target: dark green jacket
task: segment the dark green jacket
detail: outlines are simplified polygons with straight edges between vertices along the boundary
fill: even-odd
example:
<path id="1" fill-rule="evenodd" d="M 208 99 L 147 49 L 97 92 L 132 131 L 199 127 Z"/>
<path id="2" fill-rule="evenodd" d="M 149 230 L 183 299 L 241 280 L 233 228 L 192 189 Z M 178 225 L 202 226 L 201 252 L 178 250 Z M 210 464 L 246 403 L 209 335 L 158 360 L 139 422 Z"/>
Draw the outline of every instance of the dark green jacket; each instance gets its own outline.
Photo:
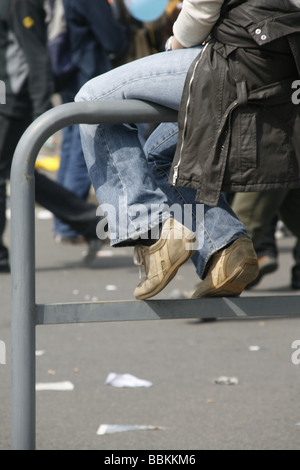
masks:
<path id="1" fill-rule="evenodd" d="M 214 27 L 204 50 L 193 63 L 188 74 L 179 115 L 179 139 L 169 183 L 197 189 L 197 201 L 213 206 L 217 204 L 221 192 L 254 191 L 300 187 L 300 105 L 292 99 L 296 92 L 295 87 L 299 86 L 300 68 L 300 0 L 225 0 L 219 20 Z"/>

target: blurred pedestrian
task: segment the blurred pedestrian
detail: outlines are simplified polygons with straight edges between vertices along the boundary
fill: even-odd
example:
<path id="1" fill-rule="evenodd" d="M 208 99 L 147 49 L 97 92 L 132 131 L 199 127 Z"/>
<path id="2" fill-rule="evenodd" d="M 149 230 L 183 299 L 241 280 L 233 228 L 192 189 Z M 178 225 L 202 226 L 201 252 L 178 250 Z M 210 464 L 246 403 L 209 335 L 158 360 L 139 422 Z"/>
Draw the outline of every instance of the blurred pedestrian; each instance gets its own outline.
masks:
<path id="1" fill-rule="evenodd" d="M 295 289 L 300 289 L 300 189 L 292 189 L 290 190 L 277 190 L 246 193 L 236 193 L 233 198 L 232 207 L 235 213 L 244 224 L 248 233 L 251 237 L 258 257 L 259 271 L 259 276 L 247 287 L 253 287 L 258 284 L 264 276 L 278 270 L 278 250 L 275 236 L 278 219 L 281 220 L 296 239 L 295 246 L 293 250 L 294 265 L 291 271 L 291 287 Z"/>
<path id="2" fill-rule="evenodd" d="M 11 164 L 16 145 L 24 132 L 31 122 L 50 108 L 53 89 L 52 73 L 47 48 L 47 38 L 43 2 L 39 0 L 1 0 L 0 7 L 0 81 L 5 84 L 6 91 L 5 104 L 0 104 L 0 272 L 9 272 L 9 253 L 3 239 L 6 223 L 6 184 L 9 177 Z M 36 201 L 81 231 L 93 252 L 100 247 L 100 242 L 96 236 L 96 206 L 84 203 L 76 196 L 45 176 L 36 172 Z"/>

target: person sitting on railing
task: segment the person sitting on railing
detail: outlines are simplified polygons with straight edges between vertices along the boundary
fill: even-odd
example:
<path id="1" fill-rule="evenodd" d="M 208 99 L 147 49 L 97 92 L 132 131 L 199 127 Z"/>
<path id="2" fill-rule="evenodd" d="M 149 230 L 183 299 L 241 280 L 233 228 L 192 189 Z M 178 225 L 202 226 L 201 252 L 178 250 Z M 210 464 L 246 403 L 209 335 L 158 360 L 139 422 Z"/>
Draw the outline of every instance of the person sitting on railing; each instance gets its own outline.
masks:
<path id="1" fill-rule="evenodd" d="M 179 268 L 190 256 L 202 281 L 192 297 L 239 295 L 258 274 L 257 256 L 244 226 L 231 209 L 226 200 L 224 191 L 250 191 L 286 186 L 300 187 L 300 150 L 299 133 L 295 129 L 299 125 L 300 109 L 292 101 L 292 90 L 300 71 L 300 5 L 298 0 L 245 0 L 184 0 L 181 12 L 173 28 L 174 35 L 166 44 L 167 53 L 161 53 L 132 62 L 94 79 L 85 84 L 76 97 L 77 102 L 128 99 L 146 100 L 179 111 L 179 136 L 176 154 L 167 155 L 159 170 L 159 176 L 153 174 L 140 143 L 136 125 L 81 125 L 81 137 L 87 166 L 101 207 L 106 211 L 112 246 L 134 245 L 136 263 L 145 267 L 146 275 L 134 291 L 136 299 L 147 299 L 159 293 L 175 275 Z M 178 126 L 172 123 L 160 125 L 156 131 L 167 141 Z M 182 210 L 172 218 L 168 209 L 175 202 Z M 197 239 L 197 244 L 193 243 L 193 233 Z M 192 223 L 187 220 L 191 215 Z"/>

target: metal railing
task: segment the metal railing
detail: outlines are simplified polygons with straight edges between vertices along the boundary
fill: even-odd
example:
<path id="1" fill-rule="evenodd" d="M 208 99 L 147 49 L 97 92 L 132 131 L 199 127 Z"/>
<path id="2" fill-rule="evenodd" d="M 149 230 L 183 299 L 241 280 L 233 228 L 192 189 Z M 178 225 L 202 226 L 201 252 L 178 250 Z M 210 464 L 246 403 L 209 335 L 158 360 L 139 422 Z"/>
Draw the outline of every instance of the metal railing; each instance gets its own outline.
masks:
<path id="1" fill-rule="evenodd" d="M 35 449 L 36 395 L 35 387 L 36 377 L 35 368 L 36 326 L 54 324 L 126 321 L 193 318 L 224 318 L 278 316 L 300 316 L 300 296 L 284 296 L 225 298 L 184 300 L 117 301 L 36 305 L 35 289 L 35 191 L 34 170 L 36 158 L 45 141 L 58 130 L 71 125 L 83 123 L 88 124 L 150 123 L 173 122 L 177 120 L 177 112 L 151 103 L 135 100 L 112 101 L 85 103 L 73 103 L 57 106 L 34 121 L 21 138 L 14 154 L 11 173 L 11 280 L 12 284 L 11 303 L 12 373 L 12 449 L 17 450 L 28 450 Z"/>

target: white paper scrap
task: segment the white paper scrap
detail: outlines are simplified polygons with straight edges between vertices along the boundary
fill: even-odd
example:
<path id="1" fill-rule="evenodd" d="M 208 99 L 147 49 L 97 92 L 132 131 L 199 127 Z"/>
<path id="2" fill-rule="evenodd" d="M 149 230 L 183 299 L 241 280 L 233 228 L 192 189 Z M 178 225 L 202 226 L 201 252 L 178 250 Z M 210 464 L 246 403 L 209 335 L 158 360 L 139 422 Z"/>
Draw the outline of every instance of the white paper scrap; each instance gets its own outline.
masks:
<path id="1" fill-rule="evenodd" d="M 114 255 L 113 251 L 109 250 L 99 250 L 96 255 L 98 258 L 102 258 L 113 257 Z"/>
<path id="2" fill-rule="evenodd" d="M 38 357 L 42 356 L 47 352 L 44 350 L 36 350 L 35 353 L 36 357 Z"/>
<path id="3" fill-rule="evenodd" d="M 122 387 L 128 387 L 132 388 L 139 387 L 151 387 L 152 383 L 151 382 L 146 380 L 140 379 L 130 374 L 119 374 L 111 372 L 107 377 L 105 384 L 112 385 L 112 386 L 121 388 Z"/>
<path id="4" fill-rule="evenodd" d="M 253 346 L 249 346 L 249 351 L 254 352 L 259 351 L 260 349 L 260 347 L 256 345 L 251 345 Z"/>
<path id="5" fill-rule="evenodd" d="M 97 432 L 97 435 L 111 434 L 121 432 L 139 430 L 162 430 L 165 429 L 159 426 L 143 425 L 119 425 L 101 424 Z"/>
<path id="6" fill-rule="evenodd" d="M 214 383 L 224 385 L 236 385 L 239 383 L 238 378 L 234 377 L 230 377 L 222 376 L 221 377 L 214 379 Z"/>
<path id="7" fill-rule="evenodd" d="M 50 211 L 46 210 L 41 210 L 37 212 L 37 218 L 41 220 L 49 220 L 53 218 L 53 214 Z"/>
<path id="8" fill-rule="evenodd" d="M 113 285 L 106 285 L 105 289 L 108 291 L 115 291 L 117 290 L 117 286 Z"/>
<path id="9" fill-rule="evenodd" d="M 74 384 L 68 381 L 63 381 L 65 382 L 47 383 L 37 383 L 36 386 L 36 391 L 70 391 L 74 390 Z"/>

